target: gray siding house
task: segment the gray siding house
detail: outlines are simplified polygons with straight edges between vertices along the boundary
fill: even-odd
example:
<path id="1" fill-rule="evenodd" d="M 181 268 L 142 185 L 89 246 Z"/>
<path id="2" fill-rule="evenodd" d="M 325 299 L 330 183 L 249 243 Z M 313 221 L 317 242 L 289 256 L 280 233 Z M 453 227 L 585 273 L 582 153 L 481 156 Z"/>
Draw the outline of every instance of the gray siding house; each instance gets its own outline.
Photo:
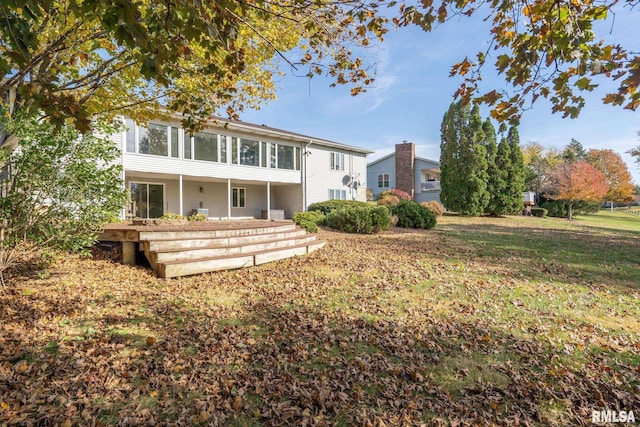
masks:
<path id="1" fill-rule="evenodd" d="M 415 156 L 415 144 L 406 141 L 395 146 L 395 152 L 372 162 L 367 165 L 367 182 L 373 193 L 374 197 L 380 192 L 391 189 L 400 189 L 410 194 L 416 202 L 436 201 L 440 202 L 440 164 L 436 161 Z"/>

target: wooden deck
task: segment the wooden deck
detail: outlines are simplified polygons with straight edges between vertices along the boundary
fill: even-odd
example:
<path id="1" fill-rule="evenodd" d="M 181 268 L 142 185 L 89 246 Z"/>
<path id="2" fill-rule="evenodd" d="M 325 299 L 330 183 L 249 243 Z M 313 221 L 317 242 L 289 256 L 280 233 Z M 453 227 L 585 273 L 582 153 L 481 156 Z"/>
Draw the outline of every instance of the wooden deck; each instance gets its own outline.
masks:
<path id="1" fill-rule="evenodd" d="M 137 252 L 143 252 L 157 275 L 161 277 L 175 277 L 221 270 L 248 267 L 290 257 L 307 254 L 324 246 L 325 242 L 316 240 L 316 236 L 307 233 L 290 221 L 247 220 L 243 221 L 212 221 L 192 223 L 175 223 L 143 225 L 125 224 L 111 224 L 104 229 L 97 239 L 102 242 L 121 242 L 123 249 L 123 263 L 135 265 Z"/>

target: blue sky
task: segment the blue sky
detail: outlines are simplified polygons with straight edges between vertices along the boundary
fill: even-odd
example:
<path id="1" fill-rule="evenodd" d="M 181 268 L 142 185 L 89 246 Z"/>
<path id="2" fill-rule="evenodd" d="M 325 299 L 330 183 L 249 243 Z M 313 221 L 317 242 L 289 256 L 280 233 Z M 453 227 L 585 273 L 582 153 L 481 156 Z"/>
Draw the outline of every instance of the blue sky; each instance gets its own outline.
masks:
<path id="1" fill-rule="evenodd" d="M 354 97 L 349 94 L 349 87 L 330 87 L 331 80 L 323 77 L 306 78 L 293 76 L 288 68 L 282 68 L 287 74 L 278 81 L 278 100 L 271 102 L 258 111 L 249 110 L 242 113 L 241 119 L 248 122 L 265 125 L 370 149 L 375 152 L 367 158 L 372 161 L 393 151 L 395 144 L 407 140 L 416 143 L 417 156 L 439 160 L 440 129 L 441 119 L 462 79 L 448 77 L 451 65 L 487 47 L 489 38 L 486 25 L 479 19 L 464 19 L 450 22 L 430 33 L 414 28 L 404 28 L 387 34 L 383 43 L 365 50 L 362 55 L 365 63 L 372 64 L 376 77 L 374 85 L 365 93 Z M 551 113 L 551 105 L 544 100 L 537 101 L 532 110 L 525 111 L 519 127 L 521 144 L 535 140 L 544 146 L 563 147 L 574 137 L 587 148 L 609 148 L 621 154 L 627 163 L 636 183 L 640 183 L 640 170 L 626 151 L 639 145 L 640 113 L 602 104 L 601 99 L 606 91 L 597 89 L 594 93 L 586 94 L 587 104 L 578 119 L 564 119 L 559 115 Z M 640 28 L 637 24 L 640 13 L 624 9 L 616 14 L 614 25 L 610 21 L 600 26 L 599 35 L 620 43 L 635 52 L 640 51 Z M 482 89 L 504 88 L 504 82 L 487 68 Z M 489 114 L 485 107 L 482 112 L 485 118 Z M 304 75 L 306 71 L 301 69 L 297 74 Z"/>

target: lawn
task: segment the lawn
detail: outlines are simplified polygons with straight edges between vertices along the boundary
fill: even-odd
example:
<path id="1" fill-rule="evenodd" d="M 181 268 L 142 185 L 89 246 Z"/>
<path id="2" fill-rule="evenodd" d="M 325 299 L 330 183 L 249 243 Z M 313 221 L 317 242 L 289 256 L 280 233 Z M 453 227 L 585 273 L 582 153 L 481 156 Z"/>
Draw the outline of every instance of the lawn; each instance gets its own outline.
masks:
<path id="1" fill-rule="evenodd" d="M 69 256 L 59 258 L 47 271 L 27 271 L 0 295 L 0 424 L 75 425 L 349 425 L 394 426 L 417 425 L 590 425 L 592 410 L 633 411 L 640 420 L 640 217 L 604 212 L 574 221 L 519 217 L 489 219 L 442 217 L 434 230 L 414 232 L 400 229 L 371 236 L 356 236 L 322 230 L 328 246 L 312 255 L 240 270 L 169 280 L 156 279 L 148 270 Z"/>

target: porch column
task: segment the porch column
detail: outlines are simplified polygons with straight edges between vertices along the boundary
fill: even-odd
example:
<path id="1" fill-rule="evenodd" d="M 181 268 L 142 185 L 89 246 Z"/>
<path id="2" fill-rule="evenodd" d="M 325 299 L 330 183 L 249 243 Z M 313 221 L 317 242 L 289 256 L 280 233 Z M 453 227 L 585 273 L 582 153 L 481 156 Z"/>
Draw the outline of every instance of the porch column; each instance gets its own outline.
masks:
<path id="1" fill-rule="evenodd" d="M 182 217 L 184 215 L 183 206 L 183 176 L 181 173 L 179 176 L 179 213 Z"/>
<path id="2" fill-rule="evenodd" d="M 270 209 L 271 211 L 270 198 L 270 181 L 267 181 L 267 220 L 271 220 Z"/>
<path id="3" fill-rule="evenodd" d="M 231 179 L 228 179 L 227 182 L 227 219 L 230 220 L 231 218 Z"/>

